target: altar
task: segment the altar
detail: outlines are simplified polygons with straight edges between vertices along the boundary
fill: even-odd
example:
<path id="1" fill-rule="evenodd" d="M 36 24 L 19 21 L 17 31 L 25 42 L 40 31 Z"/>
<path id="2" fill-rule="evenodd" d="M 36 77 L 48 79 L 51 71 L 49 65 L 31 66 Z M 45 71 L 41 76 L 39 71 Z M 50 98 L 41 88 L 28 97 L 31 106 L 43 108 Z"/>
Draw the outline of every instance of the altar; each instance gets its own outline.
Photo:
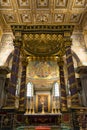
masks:
<path id="1" fill-rule="evenodd" d="M 27 122 L 30 126 L 34 125 L 35 126 L 40 126 L 38 125 L 45 126 L 52 126 L 52 125 L 56 126 L 60 126 L 61 124 L 61 114 L 57 114 L 47 113 L 43 114 L 41 113 L 37 113 L 33 114 L 25 114 L 25 115 Z"/>

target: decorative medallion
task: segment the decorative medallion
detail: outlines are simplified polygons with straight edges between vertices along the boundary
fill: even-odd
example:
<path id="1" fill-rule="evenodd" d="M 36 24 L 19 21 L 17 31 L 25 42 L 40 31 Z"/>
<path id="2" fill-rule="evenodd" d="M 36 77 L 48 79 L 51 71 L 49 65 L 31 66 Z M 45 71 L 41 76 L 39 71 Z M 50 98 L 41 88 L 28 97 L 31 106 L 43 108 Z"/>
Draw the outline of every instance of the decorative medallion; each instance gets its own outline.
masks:
<path id="1" fill-rule="evenodd" d="M 26 13 L 25 14 L 21 14 L 22 20 L 24 23 L 31 22 L 31 15 Z"/>
<path id="2" fill-rule="evenodd" d="M 57 14 L 56 12 L 55 17 L 55 22 L 63 22 L 64 16 L 64 14 Z"/>
<path id="3" fill-rule="evenodd" d="M 78 14 L 72 14 L 70 18 L 70 22 L 79 22 L 80 16 L 82 15 Z"/>
<path id="4" fill-rule="evenodd" d="M 14 13 L 9 13 L 11 14 L 4 14 L 4 17 L 7 23 L 15 23 L 16 21 L 16 17 Z"/>
<path id="5" fill-rule="evenodd" d="M 40 13 L 42 14 L 37 14 L 36 17 L 36 22 L 41 22 L 39 23 L 43 22 L 42 23 L 46 22 L 46 24 L 49 20 L 49 14 L 47 13 Z"/>

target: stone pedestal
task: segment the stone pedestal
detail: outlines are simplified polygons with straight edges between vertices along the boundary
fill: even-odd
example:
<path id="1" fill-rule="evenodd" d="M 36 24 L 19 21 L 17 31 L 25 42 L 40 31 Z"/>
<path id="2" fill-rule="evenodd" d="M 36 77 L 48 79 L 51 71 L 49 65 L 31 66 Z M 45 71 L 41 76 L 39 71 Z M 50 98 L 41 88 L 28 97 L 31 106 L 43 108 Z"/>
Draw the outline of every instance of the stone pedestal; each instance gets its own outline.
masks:
<path id="1" fill-rule="evenodd" d="M 81 79 L 82 91 L 82 102 L 83 106 L 87 106 L 87 66 L 81 66 L 77 68 L 76 72 L 79 73 L 80 79 Z"/>
<path id="2" fill-rule="evenodd" d="M 4 105 L 5 101 L 5 93 L 4 89 L 5 85 L 6 77 L 9 72 L 9 69 L 7 67 L 1 66 L 0 67 L 0 108 Z"/>

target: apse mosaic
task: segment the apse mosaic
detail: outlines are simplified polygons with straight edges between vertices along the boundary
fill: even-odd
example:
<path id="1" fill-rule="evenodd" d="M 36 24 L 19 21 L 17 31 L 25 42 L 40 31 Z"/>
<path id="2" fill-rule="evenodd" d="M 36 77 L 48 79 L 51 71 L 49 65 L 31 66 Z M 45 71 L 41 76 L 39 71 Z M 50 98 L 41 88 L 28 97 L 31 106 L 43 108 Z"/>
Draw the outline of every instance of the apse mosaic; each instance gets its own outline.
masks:
<path id="1" fill-rule="evenodd" d="M 29 62 L 27 69 L 27 77 L 31 79 L 53 79 L 58 78 L 59 75 L 58 70 L 58 66 L 56 62 L 54 61 L 33 61 Z"/>

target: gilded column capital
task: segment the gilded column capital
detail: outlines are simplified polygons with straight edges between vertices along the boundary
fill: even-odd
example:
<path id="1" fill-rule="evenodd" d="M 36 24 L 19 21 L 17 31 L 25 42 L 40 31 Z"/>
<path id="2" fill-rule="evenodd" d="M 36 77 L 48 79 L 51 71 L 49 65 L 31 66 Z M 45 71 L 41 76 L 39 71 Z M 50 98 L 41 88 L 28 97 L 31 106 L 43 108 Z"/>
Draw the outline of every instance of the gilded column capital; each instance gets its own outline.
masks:
<path id="1" fill-rule="evenodd" d="M 21 38 L 19 39 L 15 39 L 13 40 L 14 44 L 13 43 L 14 47 L 21 47 L 22 45 L 22 39 Z"/>
<path id="2" fill-rule="evenodd" d="M 21 47 L 22 45 L 22 37 L 21 32 L 15 32 L 15 39 L 13 40 L 15 48 L 16 47 Z"/>
<path id="3" fill-rule="evenodd" d="M 21 38 L 22 35 L 21 32 L 15 32 L 15 38 L 17 39 Z"/>
<path id="4" fill-rule="evenodd" d="M 72 39 L 70 38 L 66 38 L 64 39 L 65 43 L 65 47 L 73 45 L 72 44 Z"/>

